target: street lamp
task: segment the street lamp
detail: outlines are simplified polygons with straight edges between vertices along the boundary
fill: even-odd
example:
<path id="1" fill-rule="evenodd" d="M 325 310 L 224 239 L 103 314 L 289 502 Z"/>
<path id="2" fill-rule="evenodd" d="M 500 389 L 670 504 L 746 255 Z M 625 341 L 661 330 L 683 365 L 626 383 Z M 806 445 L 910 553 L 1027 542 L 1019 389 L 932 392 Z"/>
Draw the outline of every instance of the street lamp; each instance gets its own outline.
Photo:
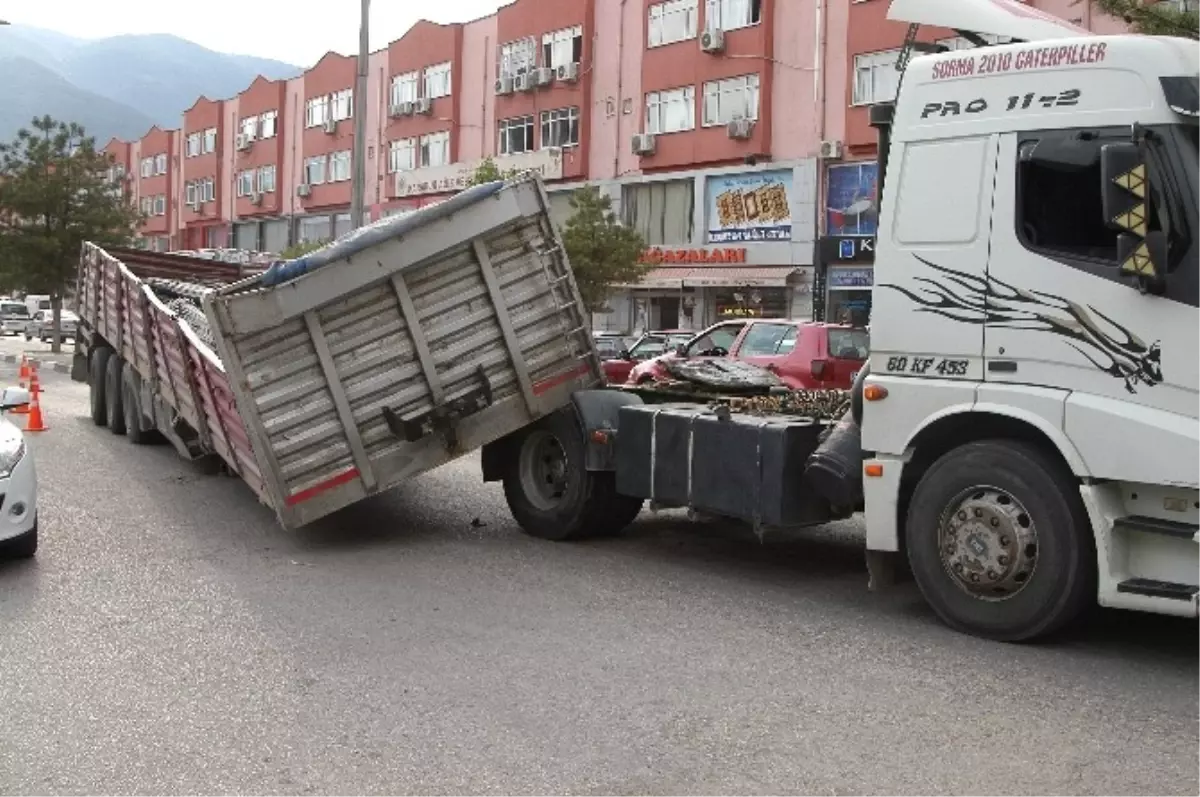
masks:
<path id="1" fill-rule="evenodd" d="M 351 229 L 358 229 L 362 224 L 364 211 L 366 166 L 365 161 L 365 143 L 367 106 L 366 102 L 369 50 L 369 12 L 370 0 L 361 0 L 360 38 L 358 51 L 356 84 L 354 94 L 354 133 L 352 159 Z"/>

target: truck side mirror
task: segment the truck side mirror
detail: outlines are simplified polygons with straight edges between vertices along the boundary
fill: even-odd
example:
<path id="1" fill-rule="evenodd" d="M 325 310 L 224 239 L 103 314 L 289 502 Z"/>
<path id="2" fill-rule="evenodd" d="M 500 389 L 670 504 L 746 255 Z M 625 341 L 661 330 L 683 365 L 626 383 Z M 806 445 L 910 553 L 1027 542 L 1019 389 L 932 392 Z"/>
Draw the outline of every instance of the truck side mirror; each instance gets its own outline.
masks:
<path id="1" fill-rule="evenodd" d="M 1120 232 L 1117 242 L 1117 255 L 1122 273 L 1135 279 L 1141 290 L 1159 293 L 1165 280 L 1167 248 L 1166 236 L 1159 230 L 1151 231 L 1149 225 L 1154 213 L 1152 194 L 1150 190 L 1150 173 L 1146 165 L 1145 148 L 1135 143 L 1106 143 L 1101 149 L 1102 209 L 1108 226 Z"/>

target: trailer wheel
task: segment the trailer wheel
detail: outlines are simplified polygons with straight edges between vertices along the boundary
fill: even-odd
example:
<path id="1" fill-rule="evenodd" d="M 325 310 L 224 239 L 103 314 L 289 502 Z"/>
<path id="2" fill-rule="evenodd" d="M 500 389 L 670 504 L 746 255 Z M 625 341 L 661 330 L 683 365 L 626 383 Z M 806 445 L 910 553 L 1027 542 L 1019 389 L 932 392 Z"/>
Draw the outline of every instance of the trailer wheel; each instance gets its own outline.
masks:
<path id="1" fill-rule="evenodd" d="M 111 432 L 115 435 L 124 435 L 127 431 L 123 403 L 122 373 L 124 364 L 122 359 L 114 354 L 108 358 L 104 383 L 107 414 L 107 424 Z"/>
<path id="2" fill-rule="evenodd" d="M 122 371 L 122 401 L 127 439 L 135 445 L 145 445 L 152 442 L 153 432 L 142 428 L 144 414 L 142 410 L 140 392 L 140 378 L 135 370 L 126 366 Z"/>
<path id="3" fill-rule="evenodd" d="M 944 622 L 960 631 L 1000 641 L 1025 641 L 1052 634 L 1077 617 L 1094 598 L 1096 573 L 1094 547 L 1077 485 L 1067 471 L 1031 444 L 1008 440 L 990 440 L 967 444 L 945 454 L 930 467 L 917 486 L 908 512 L 906 546 L 913 575 L 924 597 Z"/>
<path id="4" fill-rule="evenodd" d="M 91 354 L 88 377 L 91 417 L 96 426 L 104 426 L 108 423 L 107 403 L 105 399 L 105 394 L 108 362 L 112 354 L 112 350 L 105 347 L 96 347 Z"/>
<path id="5" fill-rule="evenodd" d="M 618 533 L 630 524 L 641 510 L 642 500 L 621 495 L 615 490 L 615 474 L 608 472 L 588 472 L 585 467 L 585 443 L 578 422 L 569 411 L 559 411 L 530 426 L 512 446 L 513 457 L 503 482 L 505 495 L 512 514 L 524 531 L 534 537 L 557 541 L 573 540 Z"/>

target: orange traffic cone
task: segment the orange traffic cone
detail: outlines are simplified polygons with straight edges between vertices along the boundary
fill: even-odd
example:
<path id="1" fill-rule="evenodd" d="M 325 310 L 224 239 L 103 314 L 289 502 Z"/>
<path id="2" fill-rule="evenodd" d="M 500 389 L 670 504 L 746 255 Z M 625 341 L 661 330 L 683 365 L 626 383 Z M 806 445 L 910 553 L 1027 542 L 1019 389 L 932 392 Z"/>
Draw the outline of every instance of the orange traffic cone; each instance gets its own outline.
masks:
<path id="1" fill-rule="evenodd" d="M 40 390 L 35 377 L 31 383 L 31 402 L 28 414 L 28 418 L 26 427 L 24 431 L 29 432 L 38 432 L 47 431 L 48 427 L 45 424 L 40 406 Z"/>

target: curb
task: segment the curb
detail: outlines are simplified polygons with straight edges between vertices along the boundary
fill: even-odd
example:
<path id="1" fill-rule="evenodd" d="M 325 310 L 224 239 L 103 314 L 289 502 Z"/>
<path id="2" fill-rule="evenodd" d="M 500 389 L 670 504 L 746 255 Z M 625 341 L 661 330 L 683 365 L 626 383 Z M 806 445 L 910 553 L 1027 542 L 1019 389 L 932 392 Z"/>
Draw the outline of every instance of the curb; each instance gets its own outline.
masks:
<path id="1" fill-rule="evenodd" d="M 49 365 L 54 372 L 69 374 L 72 367 L 68 364 L 55 362 L 44 362 L 35 358 L 29 358 L 29 362 L 38 366 Z M 0 357 L 4 362 L 12 364 L 18 363 L 20 359 L 19 355 L 7 354 L 2 354 Z"/>

